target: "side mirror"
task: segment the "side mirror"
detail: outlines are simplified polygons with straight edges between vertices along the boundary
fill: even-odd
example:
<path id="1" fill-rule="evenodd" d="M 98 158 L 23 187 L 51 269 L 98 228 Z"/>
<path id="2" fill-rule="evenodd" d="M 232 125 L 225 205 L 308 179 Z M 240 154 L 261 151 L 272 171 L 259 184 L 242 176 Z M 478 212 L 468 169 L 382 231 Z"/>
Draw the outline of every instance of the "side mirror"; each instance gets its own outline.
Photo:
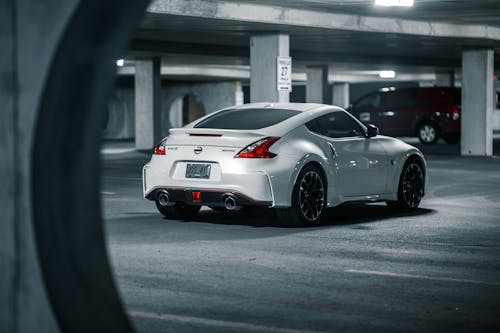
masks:
<path id="1" fill-rule="evenodd" d="M 379 134 L 379 130 L 378 127 L 372 124 L 368 124 L 366 125 L 367 129 L 366 136 L 370 138 L 375 136 Z"/>

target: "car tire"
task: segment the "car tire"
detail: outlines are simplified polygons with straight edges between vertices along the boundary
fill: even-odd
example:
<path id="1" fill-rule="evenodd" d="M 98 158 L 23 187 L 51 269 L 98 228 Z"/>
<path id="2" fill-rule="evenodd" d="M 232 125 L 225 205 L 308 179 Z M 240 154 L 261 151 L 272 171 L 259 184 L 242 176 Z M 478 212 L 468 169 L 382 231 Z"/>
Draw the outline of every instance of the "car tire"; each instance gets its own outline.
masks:
<path id="1" fill-rule="evenodd" d="M 398 201 L 386 201 L 388 207 L 398 211 L 407 212 L 417 209 L 424 194 L 425 176 L 422 164 L 415 158 L 410 158 L 405 164 L 400 176 L 398 188 Z"/>
<path id="2" fill-rule="evenodd" d="M 302 169 L 298 176 L 293 189 L 291 207 L 287 208 L 277 209 L 275 211 L 281 225 L 292 227 L 318 225 L 326 209 L 327 189 L 327 184 L 322 171 L 318 166 L 312 165 L 308 165 Z"/>
<path id="3" fill-rule="evenodd" d="M 434 122 L 427 121 L 420 124 L 417 129 L 417 136 L 422 144 L 434 144 L 438 141 L 439 137 L 439 131 L 437 126 Z"/>
<path id="4" fill-rule="evenodd" d="M 155 201 L 158 211 L 165 217 L 169 219 L 180 220 L 189 220 L 194 218 L 200 210 L 201 206 L 196 206 L 190 205 L 183 203 L 177 203 L 172 206 L 163 206 L 156 201 Z"/>

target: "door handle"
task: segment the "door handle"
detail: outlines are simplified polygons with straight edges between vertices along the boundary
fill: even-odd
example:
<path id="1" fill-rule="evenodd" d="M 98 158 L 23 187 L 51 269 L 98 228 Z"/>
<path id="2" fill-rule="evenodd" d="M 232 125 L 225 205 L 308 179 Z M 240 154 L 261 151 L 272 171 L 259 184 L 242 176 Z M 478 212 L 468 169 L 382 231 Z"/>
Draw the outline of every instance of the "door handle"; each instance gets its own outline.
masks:
<path id="1" fill-rule="evenodd" d="M 379 112 L 379 115 L 382 116 L 387 117 L 391 117 L 395 116 L 396 113 L 393 111 L 386 111 L 384 112 Z"/>

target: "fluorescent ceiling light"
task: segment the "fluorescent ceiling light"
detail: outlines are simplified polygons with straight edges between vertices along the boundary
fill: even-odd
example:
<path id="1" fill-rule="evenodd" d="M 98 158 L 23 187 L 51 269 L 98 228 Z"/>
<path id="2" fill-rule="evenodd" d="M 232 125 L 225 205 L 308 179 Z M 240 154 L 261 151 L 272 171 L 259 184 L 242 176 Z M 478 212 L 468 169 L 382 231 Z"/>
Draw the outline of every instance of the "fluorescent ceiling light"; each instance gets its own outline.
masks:
<path id="1" fill-rule="evenodd" d="M 397 89 L 394 87 L 383 87 L 385 88 L 381 88 L 380 91 L 385 92 L 394 91 Z"/>
<path id="2" fill-rule="evenodd" d="M 412 7 L 414 4 L 414 0 L 375 0 L 375 5 L 379 6 L 394 7 L 392 6 L 403 7 Z"/>
<path id="3" fill-rule="evenodd" d="M 116 61 L 116 65 L 120 67 L 124 66 L 124 59 L 119 59 Z"/>
<path id="4" fill-rule="evenodd" d="M 380 78 L 395 78 L 396 74 L 395 71 L 389 70 L 382 70 L 384 71 L 380 71 L 379 74 Z"/>

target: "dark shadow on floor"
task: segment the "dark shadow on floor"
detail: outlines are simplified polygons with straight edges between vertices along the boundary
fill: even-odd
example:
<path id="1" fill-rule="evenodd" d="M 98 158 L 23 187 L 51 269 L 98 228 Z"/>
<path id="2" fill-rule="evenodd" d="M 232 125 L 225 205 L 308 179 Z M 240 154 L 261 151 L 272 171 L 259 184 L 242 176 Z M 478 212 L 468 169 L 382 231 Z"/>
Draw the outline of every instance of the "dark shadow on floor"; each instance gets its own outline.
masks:
<path id="1" fill-rule="evenodd" d="M 395 218 L 401 218 L 433 214 L 437 212 L 434 210 L 423 208 L 419 208 L 411 212 L 400 212 L 389 208 L 384 204 L 348 204 L 329 209 L 325 217 L 323 218 L 322 225 L 350 225 L 361 224 Z"/>
<path id="2" fill-rule="evenodd" d="M 421 208 L 409 213 L 403 213 L 395 211 L 382 204 L 350 204 L 329 209 L 319 225 L 302 227 L 305 228 L 318 227 L 359 224 L 374 222 L 391 218 L 397 218 L 413 216 L 418 216 L 435 213 L 435 211 L 429 209 Z M 201 222 L 228 225 L 245 225 L 257 228 L 262 227 L 290 228 L 280 224 L 278 219 L 272 209 L 247 208 L 240 211 L 215 211 L 209 210 L 201 211 L 193 221 L 186 222 Z"/>
<path id="3" fill-rule="evenodd" d="M 392 219 L 405 220 L 405 218 L 432 214 L 436 211 L 421 208 L 411 213 L 405 214 L 395 212 L 383 205 L 362 205 L 358 204 L 329 209 L 321 224 L 308 227 L 291 227 L 281 226 L 273 211 L 269 209 L 249 209 L 236 212 L 214 211 L 207 209 L 202 210 L 195 219 L 188 221 L 169 220 L 161 216 L 158 212 L 144 213 L 128 213 L 124 216 L 106 219 L 106 228 L 113 242 L 132 244 L 159 243 L 181 243 L 193 241 L 241 240 L 245 239 L 268 238 L 306 232 L 314 230 L 341 228 L 347 227 L 358 230 L 371 230 L 377 228 L 377 224 Z M 431 218 L 428 223 L 432 223 Z"/>

